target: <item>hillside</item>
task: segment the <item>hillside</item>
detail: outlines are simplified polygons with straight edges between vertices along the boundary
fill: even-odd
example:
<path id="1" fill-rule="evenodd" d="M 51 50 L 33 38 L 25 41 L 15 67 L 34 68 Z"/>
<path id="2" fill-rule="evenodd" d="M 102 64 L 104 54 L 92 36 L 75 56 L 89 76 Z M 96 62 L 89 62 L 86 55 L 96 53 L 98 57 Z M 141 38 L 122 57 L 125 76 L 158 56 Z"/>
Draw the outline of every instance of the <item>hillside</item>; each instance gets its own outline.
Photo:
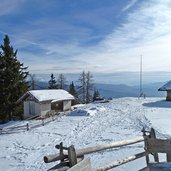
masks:
<path id="1" fill-rule="evenodd" d="M 7 171 L 11 170 L 16 171 L 21 170 L 30 171 L 42 171 L 47 169 L 54 165 L 54 163 L 48 164 L 43 163 L 43 155 L 58 153 L 54 146 L 62 141 L 66 147 L 72 144 L 77 148 L 121 140 L 134 138 L 142 135 L 141 130 L 143 126 L 147 129 L 154 127 L 158 132 L 157 136 L 170 137 L 171 133 L 170 125 L 171 119 L 170 115 L 171 111 L 171 102 L 166 102 L 159 98 L 149 98 L 145 99 L 129 98 L 121 98 L 112 100 L 108 103 L 96 103 L 78 106 L 72 112 L 68 112 L 66 116 L 62 116 L 50 122 L 44 126 L 39 126 L 28 131 L 24 130 L 17 130 L 7 134 L 2 134 L 0 140 L 1 151 L 0 156 L 0 167 Z M 134 145 L 114 150 L 108 150 L 104 152 L 101 152 L 90 155 L 93 167 L 97 167 L 123 157 L 143 151 L 143 142 L 138 145 Z M 121 170 L 133 171 L 137 170 L 145 165 L 145 159 L 140 159 L 112 170 L 122 171 Z M 23 121 L 15 124 L 22 125 L 27 123 L 32 124 L 39 121 Z M 6 127 L 2 124 L 0 128 L 5 127 L 6 130 L 13 125 L 7 125 Z"/>

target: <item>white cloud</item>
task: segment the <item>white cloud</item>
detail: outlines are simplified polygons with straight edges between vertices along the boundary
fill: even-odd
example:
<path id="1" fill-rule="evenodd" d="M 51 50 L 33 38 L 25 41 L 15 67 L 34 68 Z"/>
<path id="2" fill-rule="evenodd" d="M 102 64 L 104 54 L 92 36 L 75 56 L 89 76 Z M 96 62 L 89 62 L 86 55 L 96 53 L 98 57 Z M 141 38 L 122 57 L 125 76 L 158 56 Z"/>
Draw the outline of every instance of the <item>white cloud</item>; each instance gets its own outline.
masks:
<path id="1" fill-rule="evenodd" d="M 135 5 L 135 3 L 139 0 L 131 0 L 131 2 L 126 6 L 122 9 L 122 12 L 124 12 L 131 8 L 131 7 Z"/>
<path id="2" fill-rule="evenodd" d="M 25 0 L 11 0 L 13 1 L 9 0 L 1 0 L 0 5 L 0 16 L 1 16 L 13 13 L 13 12 L 17 12 L 16 11 Z"/>
<path id="3" fill-rule="evenodd" d="M 144 70 L 149 71 L 170 71 L 171 59 L 171 28 L 170 30 L 171 22 L 171 0 L 150 0 L 148 1 L 139 1 L 138 8 L 133 11 L 128 11 L 127 16 L 119 27 L 115 28 L 112 33 L 108 35 L 97 45 L 89 47 L 85 47 L 81 46 L 78 40 L 74 42 L 61 44 L 52 42 L 47 44 L 40 44 L 33 41 L 26 41 L 32 45 L 37 45 L 44 50 L 44 54 L 38 57 L 37 54 L 29 53 L 23 53 L 20 55 L 24 57 L 23 62 L 30 66 L 28 70 L 34 71 L 66 73 L 69 72 L 79 72 L 84 69 L 85 70 L 89 70 L 93 72 L 105 72 L 134 71 L 138 71 L 139 67 L 140 55 L 143 54 L 143 66 Z M 125 10 L 127 10 L 137 2 L 135 0 L 130 2 Z M 32 40 L 32 37 L 40 37 L 40 35 L 36 36 L 37 33 L 25 36 Z M 20 39 L 19 43 L 20 43 L 22 47 L 22 43 L 26 39 Z M 32 59 L 29 62 L 30 57 Z"/>
<path id="4" fill-rule="evenodd" d="M 144 58 L 144 69 L 148 71 L 170 71 L 171 59 L 171 47 L 170 49 L 171 41 L 171 31 L 170 27 L 171 23 L 171 3 L 168 1 L 159 0 L 157 1 L 151 1 L 143 3 L 141 5 L 135 12 L 129 13 L 126 21 L 103 40 L 89 59 L 92 63 L 96 63 L 103 66 L 102 70 L 103 72 L 120 71 L 138 71 L 139 67 L 139 56 L 142 54 Z"/>

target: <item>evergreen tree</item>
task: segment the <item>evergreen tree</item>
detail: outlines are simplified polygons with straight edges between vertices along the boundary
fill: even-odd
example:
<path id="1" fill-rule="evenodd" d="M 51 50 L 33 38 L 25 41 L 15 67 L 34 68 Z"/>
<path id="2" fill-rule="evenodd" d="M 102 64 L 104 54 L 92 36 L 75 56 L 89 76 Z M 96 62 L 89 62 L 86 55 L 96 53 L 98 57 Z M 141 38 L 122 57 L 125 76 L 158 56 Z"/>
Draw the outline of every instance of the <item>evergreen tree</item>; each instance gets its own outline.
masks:
<path id="1" fill-rule="evenodd" d="M 59 84 L 57 84 L 59 89 L 65 89 L 65 86 L 66 80 L 65 76 L 61 73 L 62 74 L 59 74 L 57 82 Z"/>
<path id="2" fill-rule="evenodd" d="M 77 94 L 73 81 L 72 82 L 69 86 L 69 93 L 73 95 L 75 98 L 75 99 L 76 100 L 72 101 L 72 105 L 79 103 L 78 102 L 78 98 Z"/>
<path id="3" fill-rule="evenodd" d="M 72 82 L 69 87 L 69 93 L 73 95 L 75 97 L 76 96 L 76 92 L 75 87 L 73 81 Z"/>
<path id="4" fill-rule="evenodd" d="M 94 90 L 93 99 L 93 101 L 98 100 L 96 99 L 100 98 L 100 94 L 98 90 Z"/>
<path id="5" fill-rule="evenodd" d="M 48 83 L 49 83 L 49 84 L 48 88 L 51 89 L 57 89 L 57 86 L 55 78 L 53 74 L 51 74 L 51 78 Z"/>
<path id="6" fill-rule="evenodd" d="M 5 36 L 4 40 L 4 44 L 0 46 L 0 50 L 1 48 L 2 52 L 0 52 L 0 98 L 0 121 L 3 122 L 14 119 L 16 117 L 22 117 L 21 104 L 18 104 L 17 101 L 28 89 L 28 83 L 26 79 L 28 75 L 27 69 L 28 68 L 23 66 L 23 62 L 21 64 L 17 58 L 17 50 L 14 52 L 12 45 L 11 47 L 9 38 L 6 34 Z"/>

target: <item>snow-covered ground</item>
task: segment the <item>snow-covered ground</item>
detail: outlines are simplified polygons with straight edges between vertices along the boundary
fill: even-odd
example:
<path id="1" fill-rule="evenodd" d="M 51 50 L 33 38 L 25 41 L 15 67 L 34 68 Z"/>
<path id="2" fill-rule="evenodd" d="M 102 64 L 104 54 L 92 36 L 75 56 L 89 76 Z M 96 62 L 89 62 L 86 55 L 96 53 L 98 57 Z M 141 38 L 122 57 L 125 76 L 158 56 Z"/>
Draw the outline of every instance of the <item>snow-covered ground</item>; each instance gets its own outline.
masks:
<path id="1" fill-rule="evenodd" d="M 97 144 L 110 143 L 110 142 L 134 138 L 142 135 L 141 130 L 143 126 L 148 129 L 151 127 L 156 128 L 158 137 L 171 137 L 171 128 L 169 124 L 171 123 L 171 102 L 161 101 L 164 99 L 158 98 L 149 98 L 145 99 L 129 98 L 121 98 L 119 99 L 115 99 L 107 103 L 96 103 L 85 105 L 81 105 L 74 109 L 65 116 L 60 117 L 54 121 L 50 122 L 44 126 L 42 126 L 26 131 L 26 129 L 13 131 L 6 134 L 0 134 L 0 146 L 1 150 L 0 155 L 0 170 L 7 171 L 43 171 L 55 165 L 55 163 L 44 164 L 43 160 L 43 156 L 50 154 L 54 154 L 58 152 L 54 145 L 64 142 L 64 146 L 68 146 L 72 144 L 78 149 L 88 146 L 92 146 Z M 120 148 L 107 150 L 86 156 L 91 158 L 92 166 L 95 168 L 102 166 L 111 162 L 143 151 L 143 143 L 137 144 Z M 140 159 L 129 163 L 112 170 L 122 171 L 126 170 L 135 171 L 144 167 L 145 165 L 145 158 Z M 18 125 L 25 124 L 28 122 L 36 122 L 34 121 L 23 121 L 25 122 L 13 123 L 13 125 L 18 124 Z M 8 123 L 6 129 L 10 126 Z"/>

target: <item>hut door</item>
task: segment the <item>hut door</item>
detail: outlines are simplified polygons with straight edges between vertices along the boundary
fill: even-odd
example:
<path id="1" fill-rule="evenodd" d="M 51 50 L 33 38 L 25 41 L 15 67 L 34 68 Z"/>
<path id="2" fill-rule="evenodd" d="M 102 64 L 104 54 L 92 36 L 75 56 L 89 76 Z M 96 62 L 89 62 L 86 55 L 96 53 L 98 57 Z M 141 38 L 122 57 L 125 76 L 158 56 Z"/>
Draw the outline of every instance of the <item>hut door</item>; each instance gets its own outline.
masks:
<path id="1" fill-rule="evenodd" d="M 33 102 L 29 102 L 29 114 L 34 115 L 35 113 L 35 103 Z"/>
<path id="2" fill-rule="evenodd" d="M 59 111 L 63 111 L 63 102 L 61 101 L 59 102 L 57 102 L 51 103 L 51 109 L 57 111 L 55 112 Z"/>

